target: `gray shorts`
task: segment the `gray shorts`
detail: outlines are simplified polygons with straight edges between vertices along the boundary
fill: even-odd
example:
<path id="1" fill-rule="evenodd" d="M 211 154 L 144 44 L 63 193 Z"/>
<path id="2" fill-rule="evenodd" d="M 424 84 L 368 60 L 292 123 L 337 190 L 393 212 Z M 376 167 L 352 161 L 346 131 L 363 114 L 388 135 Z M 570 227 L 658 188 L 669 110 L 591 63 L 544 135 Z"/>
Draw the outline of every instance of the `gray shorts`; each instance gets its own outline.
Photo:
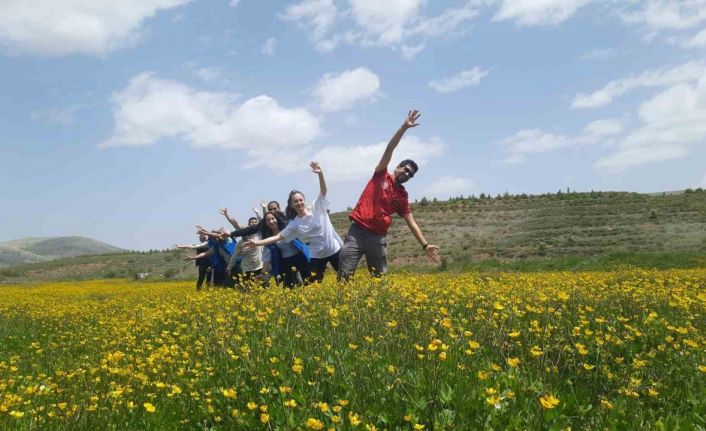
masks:
<path id="1" fill-rule="evenodd" d="M 386 236 L 372 233 L 364 229 L 354 222 L 352 222 L 344 241 L 340 256 L 339 279 L 348 280 L 354 273 L 362 256 L 365 256 L 368 269 L 372 275 L 378 275 L 385 274 L 387 270 L 387 247 Z"/>

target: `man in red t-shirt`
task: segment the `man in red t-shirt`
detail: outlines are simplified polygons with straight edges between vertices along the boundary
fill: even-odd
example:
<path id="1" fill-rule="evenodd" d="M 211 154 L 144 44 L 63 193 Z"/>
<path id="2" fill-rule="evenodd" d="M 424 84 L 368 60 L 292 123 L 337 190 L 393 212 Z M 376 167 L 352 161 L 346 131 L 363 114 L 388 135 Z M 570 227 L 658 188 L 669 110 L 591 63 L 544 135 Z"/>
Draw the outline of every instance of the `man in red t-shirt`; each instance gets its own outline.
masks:
<path id="1" fill-rule="evenodd" d="M 400 128 L 390 140 L 382 157 L 375 169 L 374 175 L 367 184 L 354 209 L 349 216 L 352 223 L 345 238 L 340 257 L 339 279 L 347 280 L 355 271 L 361 256 L 365 255 L 368 268 L 372 275 L 384 274 L 387 270 L 387 248 L 386 235 L 391 222 L 392 213 L 397 213 L 405 220 L 411 231 L 431 261 L 437 264 L 440 260 L 437 246 L 428 243 L 414 219 L 408 200 L 408 195 L 403 185 L 416 174 L 418 167 L 414 161 L 407 159 L 402 161 L 395 169 L 392 175 L 387 170 L 394 151 L 407 129 L 418 126 L 419 112 L 415 110 L 410 112 Z"/>

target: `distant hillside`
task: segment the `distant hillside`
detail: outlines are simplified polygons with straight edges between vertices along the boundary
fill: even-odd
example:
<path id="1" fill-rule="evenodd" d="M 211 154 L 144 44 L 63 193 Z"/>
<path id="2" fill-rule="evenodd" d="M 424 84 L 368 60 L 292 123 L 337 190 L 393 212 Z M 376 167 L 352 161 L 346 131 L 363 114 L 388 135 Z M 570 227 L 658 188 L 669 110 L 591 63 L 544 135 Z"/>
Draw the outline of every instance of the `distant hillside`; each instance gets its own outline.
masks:
<path id="1" fill-rule="evenodd" d="M 28 238 L 4 242 L 0 243 L 0 267 L 10 266 L 27 263 L 42 262 L 62 258 L 86 255 L 93 255 L 119 252 L 124 251 L 119 248 L 90 238 L 75 236 L 39 238 Z"/>
<path id="2" fill-rule="evenodd" d="M 415 217 L 430 242 L 439 245 L 445 262 L 442 268 L 507 269 L 597 269 L 624 264 L 652 267 L 677 267 L 706 266 L 706 192 L 698 190 L 680 193 L 644 194 L 616 192 L 564 193 L 529 196 L 525 195 L 465 198 L 439 202 L 423 200 L 412 205 Z M 0 282 L 59 280 L 118 277 L 155 279 L 192 278 L 195 273 L 193 262 L 183 262 L 181 258 L 189 253 L 177 251 L 127 252 L 97 256 L 83 256 L 15 266 L 0 270 Z M 388 258 L 391 269 L 430 270 L 430 265 L 402 219 L 395 217 L 388 238 Z M 348 211 L 331 214 L 332 222 L 343 237 L 348 227 Z"/>
<path id="3" fill-rule="evenodd" d="M 596 256 L 618 252 L 706 252 L 706 191 L 699 190 L 676 194 L 670 193 L 654 195 L 619 192 L 563 193 L 532 196 L 522 195 L 459 199 L 442 202 L 420 202 L 413 206 L 415 217 L 429 241 L 440 246 L 444 255 L 451 261 L 474 261 L 492 258 L 511 259 L 551 258 L 573 256 Z M 420 249 L 403 220 L 396 218 L 388 236 L 389 252 L 392 264 L 419 263 L 424 261 Z"/>

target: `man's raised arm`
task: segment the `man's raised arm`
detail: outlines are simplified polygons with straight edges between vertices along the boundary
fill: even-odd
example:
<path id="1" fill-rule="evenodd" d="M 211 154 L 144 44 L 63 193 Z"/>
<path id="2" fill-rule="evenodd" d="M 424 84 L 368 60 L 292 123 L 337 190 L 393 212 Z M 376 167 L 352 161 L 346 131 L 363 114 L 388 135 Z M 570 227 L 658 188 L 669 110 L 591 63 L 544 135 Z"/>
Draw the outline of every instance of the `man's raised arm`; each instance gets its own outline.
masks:
<path id="1" fill-rule="evenodd" d="M 390 140 L 380 161 L 376 167 L 374 172 L 386 171 L 391 160 L 393 153 L 407 129 L 415 127 L 420 124 L 415 122 L 418 120 L 421 115 L 418 110 L 409 111 L 409 112 L 407 117 L 402 125 Z"/>

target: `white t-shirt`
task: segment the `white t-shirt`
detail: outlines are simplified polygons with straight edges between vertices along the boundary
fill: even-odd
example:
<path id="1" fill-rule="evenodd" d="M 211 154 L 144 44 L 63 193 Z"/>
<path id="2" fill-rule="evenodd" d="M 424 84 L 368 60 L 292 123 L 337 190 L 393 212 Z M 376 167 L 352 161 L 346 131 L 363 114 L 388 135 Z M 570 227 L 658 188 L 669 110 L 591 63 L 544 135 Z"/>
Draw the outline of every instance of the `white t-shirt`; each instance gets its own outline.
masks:
<path id="1" fill-rule="evenodd" d="M 312 258 L 323 258 L 331 256 L 340 250 L 343 243 L 342 240 L 331 224 L 327 210 L 329 203 L 325 196 L 320 194 L 314 203 L 311 213 L 303 217 L 296 216 L 280 233 L 284 240 L 290 241 L 296 238 L 309 245 L 310 253 Z"/>

